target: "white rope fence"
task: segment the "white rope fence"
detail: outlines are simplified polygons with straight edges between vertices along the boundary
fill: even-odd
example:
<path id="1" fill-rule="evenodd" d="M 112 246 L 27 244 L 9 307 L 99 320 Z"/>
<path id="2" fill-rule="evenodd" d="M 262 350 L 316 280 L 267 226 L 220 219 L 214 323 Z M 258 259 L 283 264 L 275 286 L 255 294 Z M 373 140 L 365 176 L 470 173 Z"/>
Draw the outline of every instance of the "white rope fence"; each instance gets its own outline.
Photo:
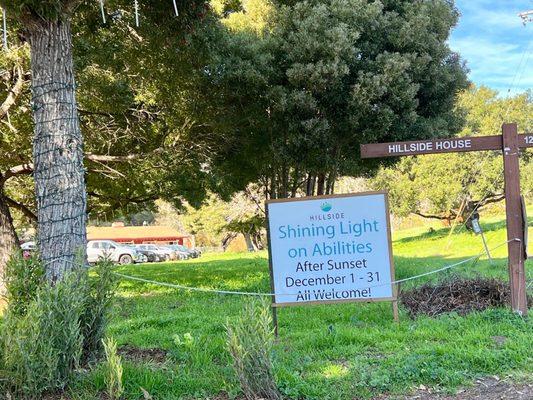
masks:
<path id="1" fill-rule="evenodd" d="M 293 295 L 297 295 L 300 293 L 272 293 L 258 292 L 236 291 L 214 289 L 208 288 L 194 287 L 182 285 L 156 281 L 114 272 L 114 274 L 125 279 L 150 284 L 182 290 L 219 294 L 239 295 L 250 296 L 263 296 L 268 297 L 284 295 L 286 296 Z M 441 268 L 413 276 L 389 282 L 371 286 L 362 287 L 357 289 L 369 289 L 386 286 L 398 284 L 430 275 L 451 269 L 478 259 L 486 253 L 484 251 L 476 255 L 458 262 L 445 266 Z M 512 241 L 517 241 L 521 242 L 521 239 L 515 238 L 502 243 L 492 248 L 491 251 L 495 250 L 507 244 Z"/>

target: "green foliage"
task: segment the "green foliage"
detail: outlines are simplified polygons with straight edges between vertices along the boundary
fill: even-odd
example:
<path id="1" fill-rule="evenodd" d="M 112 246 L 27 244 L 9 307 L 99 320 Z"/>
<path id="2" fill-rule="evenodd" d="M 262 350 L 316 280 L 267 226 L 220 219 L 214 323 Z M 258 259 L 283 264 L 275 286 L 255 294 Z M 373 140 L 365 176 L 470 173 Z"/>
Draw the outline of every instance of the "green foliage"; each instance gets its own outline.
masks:
<path id="1" fill-rule="evenodd" d="M 20 164 L 21 159 L 26 160 L 31 154 L 32 127 L 31 120 L 29 113 L 29 98 L 25 97 L 23 103 L 20 97 L 17 103 L 9 109 L 9 121 L 11 125 L 3 125 L 1 130 L 0 139 L 0 151 L 2 155 L 0 158 L 0 171 L 3 172 L 9 168 Z M 0 53 L 0 69 L 2 73 L 0 80 L 0 103 L 3 103 L 15 85 L 19 77 L 19 72 L 25 74 L 29 69 L 29 47 L 26 43 L 19 45 L 12 45 L 7 51 L 3 50 Z M 28 79 L 23 77 L 24 83 L 22 87 L 22 93 L 27 95 L 29 87 Z"/>
<path id="2" fill-rule="evenodd" d="M 133 6 L 131 0 L 106 0 L 107 24 L 102 23 L 99 1 L 69 2 L 73 6 L 72 25 L 77 86 L 77 96 L 85 150 L 91 153 L 122 156 L 137 155 L 130 163 L 125 161 L 102 164 L 85 159 L 88 171 L 87 182 L 91 218 L 112 216 L 116 211 L 127 213 L 153 207 L 154 199 L 164 198 L 179 207 L 185 197 L 191 204 L 198 204 L 205 196 L 208 177 L 201 167 L 206 161 L 207 146 L 202 136 L 195 137 L 197 115 L 193 114 L 195 72 L 191 63 L 201 63 L 202 54 L 192 42 L 191 34 L 208 15 L 205 0 L 178 2 L 180 18 L 174 16 L 172 3 L 159 0 L 141 1 L 141 27 L 134 28 Z M 19 11 L 8 11 L 10 50 L 0 52 L 0 70 L 4 71 L 0 79 L 0 104 L 9 95 L 17 77 L 17 67 L 21 67 L 24 80 L 23 90 L 9 110 L 9 122 L 3 116 L 0 143 L 0 174 L 17 165 L 32 162 L 31 146 L 33 135 L 31 108 L 29 48 L 15 33 L 22 25 Z M 33 184 L 30 176 L 18 175 L 9 179 L 2 188 L 9 197 L 35 211 Z M 58 0 L 40 1 L 17 0 L 7 5 L 18 10 L 33 8 L 36 17 L 51 18 L 67 2 Z M 117 12 L 121 17 L 111 18 L 113 12 Z M 17 219 L 22 219 L 23 215 L 16 213 Z"/>
<path id="3" fill-rule="evenodd" d="M 211 118 L 219 131 L 226 132 L 227 139 L 220 158 L 215 159 L 213 172 L 232 176 L 233 183 L 248 179 L 260 182 L 266 186 L 270 197 L 294 196 L 302 187 L 302 181 L 316 182 L 317 189 L 305 190 L 310 194 L 331 191 L 336 178 L 343 175 L 360 175 L 374 168 L 377 162 L 361 162 L 356 156 L 360 143 L 445 136 L 458 132 L 463 119 L 452 109 L 457 93 L 467 86 L 465 68 L 458 55 L 450 51 L 446 42 L 450 30 L 457 22 L 457 13 L 449 1 L 399 1 L 383 3 L 358 0 L 297 1 L 287 6 L 275 6 L 266 1 L 242 1 L 243 11 L 228 14 L 221 20 L 228 29 L 218 34 L 217 46 L 212 46 L 213 60 L 208 66 L 206 89 L 200 92 L 209 96 L 206 100 L 214 109 Z M 213 88 L 222 93 L 216 98 L 213 94 Z"/>
<path id="4" fill-rule="evenodd" d="M 31 16 L 33 18 L 37 17 L 46 21 L 53 21 L 62 18 L 64 13 L 70 12 L 73 8 L 72 5 L 81 0 L 33 0 L 2 0 L 0 3 L 10 11 L 14 13 L 18 16 L 22 16 L 27 18 Z"/>
<path id="5" fill-rule="evenodd" d="M 219 354 L 215 351 L 211 351 L 208 345 L 211 340 L 210 335 L 199 337 L 193 336 L 191 332 L 187 332 L 182 335 L 177 334 L 173 335 L 173 342 L 174 346 L 172 350 L 173 358 L 180 363 L 189 365 L 195 368 L 201 368 L 212 361 L 215 358 L 219 357 Z"/>
<path id="6" fill-rule="evenodd" d="M 4 385 L 5 390 L 15 395 L 30 398 L 39 398 L 42 392 L 64 388 L 70 380 L 74 371 L 82 362 L 95 359 L 102 348 L 101 342 L 107 326 L 116 280 L 108 263 L 100 263 L 94 267 L 94 277 L 89 277 L 85 268 L 79 268 L 60 281 L 53 284 L 45 280 L 44 267 L 37 257 L 26 259 L 17 254 L 9 263 L 5 271 L 6 294 L 8 303 L 4 316 L 1 341 L 2 353 L 0 362 L 5 376 Z"/>
<path id="7" fill-rule="evenodd" d="M 468 387 L 481 377 L 494 375 L 514 381 L 522 376 L 530 381 L 533 368 L 531 357 L 533 320 L 514 315 L 510 309 L 498 309 L 462 316 L 452 314 L 435 318 L 421 317 L 412 321 L 400 305 L 400 324 L 393 321 L 389 302 L 335 304 L 278 309 L 280 335 L 273 348 L 274 368 L 277 384 L 285 399 L 374 399 L 380 396 L 408 396 L 414 387 L 424 385 L 432 391 L 452 393 L 458 388 Z M 227 347 L 226 322 L 241 319 L 246 297 L 182 291 L 123 279 L 119 288 L 120 315 L 111 322 L 109 332 L 119 344 L 138 349 L 160 349 L 170 354 L 164 363 L 140 362 L 124 364 L 125 388 L 124 399 L 142 398 L 139 387 L 146 389 L 154 399 L 237 398 L 242 394 Z M 205 288 L 260 292 L 270 292 L 267 252 L 251 253 L 206 253 L 201 258 L 176 262 L 121 266 L 119 272 L 147 279 Z M 437 269 L 475 255 L 484 250 L 480 237 L 464 232 L 448 237 L 449 231 L 436 222 L 429 231 L 429 225 L 393 232 L 396 277 L 400 279 Z M 470 277 L 478 275 L 507 280 L 506 245 L 492 252 L 494 266 L 484 256 L 476 264 L 466 264 L 453 270 L 461 276 Z M 71 388 L 71 397 L 93 399 L 105 388 L 101 372 L 97 369 L 81 376 Z M 481 221 L 490 249 L 506 241 L 505 220 L 502 214 Z M 449 275 L 443 272 L 405 283 L 405 289 Z M 533 262 L 526 262 L 527 280 L 531 281 Z M 493 336 L 505 337 L 505 342 L 498 345 Z M 528 210 L 532 224 L 533 207 Z"/>
<path id="8" fill-rule="evenodd" d="M 107 394 L 111 400 L 116 400 L 120 399 L 124 391 L 122 380 L 123 370 L 121 357 L 117 353 L 117 346 L 116 341 L 110 337 L 105 340 L 102 340 L 105 356 L 104 370 L 105 376 L 104 378 Z"/>
<path id="9" fill-rule="evenodd" d="M 12 316 L 21 317 L 27 313 L 27 308 L 37 296 L 39 288 L 42 287 L 45 281 L 45 271 L 42 265 L 35 256 L 27 259 L 23 258 L 22 254 L 16 252 L 8 263 L 3 273 L 2 279 L 5 285 L 6 291 L 5 295 L 6 301 L 9 305 L 9 311 Z"/>
<path id="10" fill-rule="evenodd" d="M 233 365 L 245 397 L 250 400 L 265 398 L 274 400 L 282 399 L 275 382 L 271 358 L 274 341 L 274 337 L 270 312 L 267 302 L 248 301 L 245 305 L 241 316 L 235 321 L 227 323 L 227 330 L 228 334 L 227 345 L 233 359 Z"/>
<path id="11" fill-rule="evenodd" d="M 154 208 L 154 201 L 160 197 L 180 208 L 184 199 L 197 206 L 205 196 L 209 178 L 201 165 L 208 163 L 207 154 L 213 150 L 202 134 L 201 119 L 195 105 L 197 72 L 193 66 L 204 63 L 203 44 L 192 40 L 193 32 L 209 21 L 207 7 L 204 0 L 177 2 L 180 16 L 176 18 L 173 13 L 172 3 L 158 0 L 140 2 L 140 26 L 135 28 L 132 3 L 128 0 L 106 1 L 105 12 L 120 10 L 121 18 L 112 18 L 108 15 L 107 24 L 102 23 L 98 2 L 89 2 L 80 6 L 74 20 L 74 55 L 77 67 L 78 95 L 83 131 L 86 138 L 86 151 L 97 154 L 128 155 L 144 155 L 129 162 L 114 162 L 109 166 L 113 169 L 103 168 L 100 163 L 87 162 L 90 171 L 101 171 L 88 175 L 87 180 L 91 217 L 109 217 L 120 211 L 126 214 Z"/>
<path id="12" fill-rule="evenodd" d="M 3 329 L 4 367 L 7 372 L 8 382 L 8 390 L 15 394 L 30 398 L 38 398 L 44 391 L 63 388 L 68 382 L 74 369 L 78 367 L 82 352 L 83 337 L 80 326 L 80 320 L 83 309 L 84 299 L 83 290 L 80 289 L 78 276 L 73 273 L 54 285 L 46 283 L 37 290 L 35 298 L 27 306 L 25 314 L 15 314 L 8 308 Z"/>
<path id="13" fill-rule="evenodd" d="M 403 157 L 395 167 L 381 169 L 372 182 L 374 188 L 389 190 L 392 209 L 395 214 L 404 216 L 412 212 L 442 216 L 456 217 L 462 207 L 467 215 L 478 205 L 480 210 L 488 202 L 501 199 L 503 192 L 503 167 L 501 151 L 492 152 L 453 153 L 415 157 Z M 484 87 L 472 88 L 460 95 L 457 107 L 465 114 L 466 124 L 458 136 L 500 135 L 502 122 L 512 121 L 517 123 L 519 132 L 530 132 L 533 128 L 531 117 L 533 110 L 531 95 L 527 93 L 508 98 L 498 98 L 496 92 Z M 522 154 L 520 163 L 523 194 L 530 197 L 533 193 L 533 182 L 531 178 L 531 154 L 526 151 Z"/>
<path id="14" fill-rule="evenodd" d="M 192 207 L 185 207 L 185 211 L 182 217 L 184 228 L 192 234 L 194 234 L 197 245 L 202 246 L 219 246 L 224 237 L 223 229 L 226 224 L 226 217 L 230 212 L 230 205 L 221 200 L 216 195 L 211 194 L 200 208 L 196 209 Z"/>
<path id="15" fill-rule="evenodd" d="M 84 285 L 85 292 L 83 312 L 80 318 L 81 330 L 83 337 L 83 361 L 89 361 L 94 360 L 100 355 L 102 348 L 102 343 L 109 320 L 117 283 L 117 277 L 113 273 L 113 264 L 107 260 L 96 264 L 91 270 L 93 276 L 84 275 L 85 280 Z"/>
<path id="16" fill-rule="evenodd" d="M 229 201 L 225 201 L 212 192 L 200 208 L 195 208 L 187 205 L 182 214 L 175 216 L 181 220 L 186 231 L 195 235 L 197 245 L 202 246 L 212 246 L 216 247 L 223 246 L 228 243 L 228 238 L 232 238 L 237 234 L 248 234 L 260 241 L 260 237 L 264 226 L 264 222 L 263 211 L 258 207 L 257 200 L 259 194 L 250 186 L 246 191 L 236 193 Z"/>

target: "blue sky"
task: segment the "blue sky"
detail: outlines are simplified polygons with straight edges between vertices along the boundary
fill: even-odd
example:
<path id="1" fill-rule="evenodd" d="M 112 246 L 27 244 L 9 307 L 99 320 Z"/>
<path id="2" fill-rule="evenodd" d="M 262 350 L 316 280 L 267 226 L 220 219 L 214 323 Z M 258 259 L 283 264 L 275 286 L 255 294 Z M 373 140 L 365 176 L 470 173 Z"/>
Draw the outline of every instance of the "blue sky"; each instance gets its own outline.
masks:
<path id="1" fill-rule="evenodd" d="M 452 33 L 449 43 L 452 50 L 459 52 L 470 70 L 469 77 L 476 85 L 484 85 L 499 91 L 501 96 L 506 96 L 510 87 L 512 95 L 533 88 L 533 22 L 523 25 L 521 18 L 516 15 L 520 12 L 533 9 L 533 0 L 456 0 L 456 4 L 461 14 L 458 24 Z"/>

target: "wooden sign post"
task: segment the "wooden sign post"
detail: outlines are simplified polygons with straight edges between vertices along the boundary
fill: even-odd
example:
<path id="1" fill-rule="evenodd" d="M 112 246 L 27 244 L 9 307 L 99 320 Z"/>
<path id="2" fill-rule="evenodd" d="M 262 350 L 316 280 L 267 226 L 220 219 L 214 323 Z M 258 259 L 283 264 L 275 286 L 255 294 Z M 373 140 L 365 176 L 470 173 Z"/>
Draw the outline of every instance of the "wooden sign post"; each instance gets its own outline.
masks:
<path id="1" fill-rule="evenodd" d="M 526 256 L 527 223 L 524 219 L 523 203 L 520 194 L 519 157 L 520 148 L 533 147 L 533 134 L 518 134 L 516 124 L 502 124 L 502 135 L 471 137 L 464 137 L 401 142 L 366 144 L 361 145 L 361 158 L 371 158 L 458 152 L 493 150 L 502 150 L 504 165 L 504 182 L 508 247 L 508 260 L 511 295 L 511 306 L 514 311 L 522 315 L 527 315 L 527 302 L 525 268 L 524 264 Z"/>

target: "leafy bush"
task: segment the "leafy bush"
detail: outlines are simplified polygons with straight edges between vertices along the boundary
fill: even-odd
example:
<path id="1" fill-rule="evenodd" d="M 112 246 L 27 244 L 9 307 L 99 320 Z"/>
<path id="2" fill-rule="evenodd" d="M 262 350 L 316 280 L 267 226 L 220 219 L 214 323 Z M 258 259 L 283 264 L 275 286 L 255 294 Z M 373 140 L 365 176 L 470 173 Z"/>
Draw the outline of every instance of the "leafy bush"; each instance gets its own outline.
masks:
<path id="1" fill-rule="evenodd" d="M 4 347 L 4 367 L 7 373 L 9 390 L 15 394 L 30 398 L 36 398 L 46 390 L 63 388 L 67 383 L 74 369 L 78 366 L 82 351 L 83 338 L 80 327 L 80 322 L 84 301 L 84 294 L 80 289 L 77 274 L 73 273 L 54 285 L 47 283 L 38 288 L 34 299 L 28 303 L 25 314 L 19 314 L 8 308 L 5 319 L 3 343 Z"/>
<path id="2" fill-rule="evenodd" d="M 233 359 L 233 365 L 245 396 L 248 400 L 261 399 L 279 400 L 281 396 L 275 382 L 272 365 L 271 356 L 274 340 L 270 311 L 266 302 L 259 302 L 254 300 L 245 305 L 242 315 L 232 324 L 227 323 L 227 345 Z"/>
<path id="3" fill-rule="evenodd" d="M 107 338 L 106 340 L 102 340 L 104 352 L 105 352 L 105 377 L 104 377 L 107 393 L 110 399 L 115 400 L 120 398 L 124 391 L 122 380 L 122 375 L 123 371 L 121 358 L 117 353 L 117 346 L 115 341 L 111 338 Z"/>
<path id="4" fill-rule="evenodd" d="M 16 315 L 24 315 L 30 302 L 35 299 L 38 289 L 45 283 L 45 270 L 42 264 L 34 257 L 28 259 L 24 259 L 21 253 L 17 251 L 7 264 L 2 277 L 5 287 L 6 292 L 5 294 L 7 303 L 9 304 L 10 313 Z"/>
<path id="5" fill-rule="evenodd" d="M 74 370 L 79 366 L 80 362 L 96 356 L 100 351 L 116 282 L 112 273 L 110 264 L 100 264 L 95 268 L 96 277 L 89 277 L 86 268 L 80 267 L 69 273 L 60 281 L 53 284 L 45 280 L 45 270 L 41 262 L 36 258 L 25 260 L 17 254 L 9 263 L 5 271 L 6 293 L 8 303 L 0 342 L 2 347 L 1 362 L 3 389 L 19 398 L 39 398 L 44 391 L 62 389 L 68 382 Z"/>
<path id="6" fill-rule="evenodd" d="M 96 359 L 101 353 L 103 348 L 102 345 L 108 320 L 110 314 L 115 291 L 117 283 L 117 279 L 112 270 L 113 264 L 108 261 L 104 261 L 96 264 L 92 271 L 94 271 L 96 276 L 92 278 L 85 276 L 86 281 L 84 285 L 85 289 L 85 306 L 81 318 L 81 328 L 84 339 L 83 344 L 83 361 L 91 361 Z"/>

